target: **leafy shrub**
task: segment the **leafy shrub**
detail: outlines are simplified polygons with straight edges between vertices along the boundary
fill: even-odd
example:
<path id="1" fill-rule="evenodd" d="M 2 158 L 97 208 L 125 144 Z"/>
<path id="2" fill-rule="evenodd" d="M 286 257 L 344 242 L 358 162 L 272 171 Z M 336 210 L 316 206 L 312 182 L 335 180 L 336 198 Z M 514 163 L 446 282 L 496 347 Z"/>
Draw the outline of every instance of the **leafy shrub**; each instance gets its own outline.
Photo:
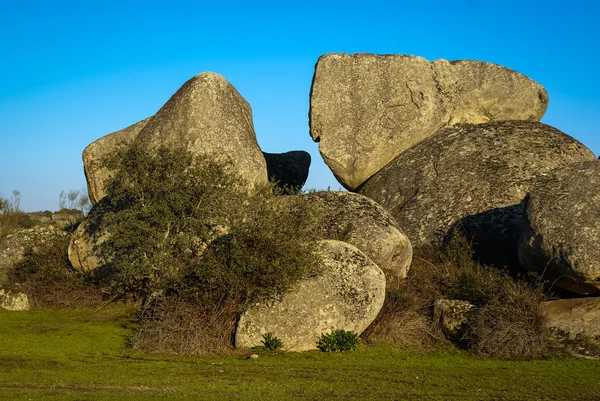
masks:
<path id="1" fill-rule="evenodd" d="M 394 335 L 395 330 L 412 332 L 414 342 L 428 343 L 441 340 L 441 334 L 432 326 L 433 304 L 439 298 L 462 300 L 474 304 L 477 309 L 468 322 L 469 327 L 463 339 L 465 346 L 479 354 L 508 359 L 525 359 L 545 357 L 553 351 L 553 344 L 548 335 L 540 309 L 540 302 L 546 298 L 543 287 L 537 284 L 510 277 L 506 272 L 477 263 L 474 259 L 471 245 L 464 235 L 456 235 L 445 244 L 423 246 L 415 249 L 413 262 L 407 278 L 400 282 L 389 282 L 385 304 L 376 320 L 366 332 L 369 338 L 390 340 L 402 346 L 403 338 Z M 423 328 L 423 320 L 417 316 L 426 317 L 430 328 Z"/>
<path id="2" fill-rule="evenodd" d="M 335 330 L 327 334 L 322 334 L 317 343 L 317 348 L 324 352 L 335 352 L 356 350 L 361 342 L 361 338 L 355 332 L 342 330 Z"/>
<path id="3" fill-rule="evenodd" d="M 38 240 L 25 249 L 22 259 L 10 267 L 7 276 L 8 280 L 7 287 L 27 294 L 31 305 L 36 308 L 59 307 L 74 307 L 98 305 L 102 299 L 101 291 L 91 283 L 81 274 L 73 269 L 68 261 L 67 250 L 69 242 L 69 236 L 55 236 L 44 240 Z"/>
<path id="4" fill-rule="evenodd" d="M 281 293 L 299 279 L 315 273 L 317 266 L 311 252 L 310 243 L 315 237 L 312 227 L 312 213 L 307 206 L 301 216 L 281 212 L 274 206 L 272 186 L 259 187 L 249 194 L 247 185 L 230 171 L 230 166 L 202 157 L 193 158 L 189 151 L 160 147 L 155 153 L 134 146 L 119 152 L 104 162 L 118 172 L 108 184 L 106 201 L 96 217 L 91 211 L 92 218 L 109 228 L 110 237 L 99 249 L 112 263 L 110 267 L 112 283 L 121 291 L 143 298 L 153 293 L 168 292 L 202 304 L 217 304 L 227 299 L 235 299 L 242 303 L 251 302 Z"/>

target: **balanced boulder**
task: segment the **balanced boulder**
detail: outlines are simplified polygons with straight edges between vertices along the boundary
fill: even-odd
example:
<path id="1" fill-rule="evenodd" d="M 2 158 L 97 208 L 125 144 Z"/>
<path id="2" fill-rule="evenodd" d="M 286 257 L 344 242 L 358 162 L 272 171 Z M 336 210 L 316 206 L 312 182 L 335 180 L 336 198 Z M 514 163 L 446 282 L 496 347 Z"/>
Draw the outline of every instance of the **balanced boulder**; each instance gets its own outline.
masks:
<path id="1" fill-rule="evenodd" d="M 93 142 L 85 148 L 82 155 L 85 175 L 87 180 L 88 192 L 92 205 L 97 204 L 106 194 L 106 185 L 113 173 L 110 169 L 103 165 L 103 160 L 121 147 L 126 147 L 132 144 L 141 130 L 146 126 L 150 118 L 147 118 L 139 122 L 119 131 L 107 135 Z"/>
<path id="2" fill-rule="evenodd" d="M 523 121 L 506 121 L 474 125 L 466 124 L 446 128 L 402 153 L 359 188 L 359 192 L 383 205 L 398 222 L 414 246 L 437 242 L 443 239 L 452 227 L 459 223 L 464 231 L 473 238 L 476 250 L 485 262 L 499 264 L 516 264 L 516 245 L 521 230 L 524 207 L 523 201 L 528 191 L 540 177 L 549 174 L 553 169 L 575 163 L 595 159 L 593 153 L 579 142 L 556 129 L 542 123 Z"/>
<path id="3" fill-rule="evenodd" d="M 249 348 L 261 344 L 262 336 L 267 333 L 271 333 L 283 341 L 283 349 L 290 351 L 301 351 L 315 349 L 320 335 L 337 329 L 361 333 L 374 320 L 383 305 L 385 294 L 385 277 L 381 269 L 359 250 L 355 247 L 340 241 L 327 240 L 319 242 L 315 254 L 322 260 L 323 272 L 319 277 L 302 280 L 292 289 L 280 298 L 252 305 L 242 314 L 236 331 L 235 342 L 237 348 Z"/>
<path id="4" fill-rule="evenodd" d="M 265 159 L 256 139 L 252 118 L 252 111 L 248 103 L 224 77 L 215 73 L 207 72 L 198 75 L 187 81 L 147 123 L 137 136 L 135 142 L 151 149 L 164 145 L 168 147 L 183 147 L 195 155 L 209 155 L 216 160 L 231 163 L 233 170 L 251 186 L 268 182 L 268 177 Z"/>
<path id="5" fill-rule="evenodd" d="M 291 151 L 284 153 L 269 153 L 263 152 L 265 159 L 267 168 L 267 172 L 269 179 L 276 183 L 279 188 L 294 193 L 299 193 L 306 181 L 309 173 L 309 169 L 311 161 L 311 157 L 309 153 L 304 151 Z"/>
<path id="6" fill-rule="evenodd" d="M 441 59 L 431 63 L 420 56 L 360 54 L 328 54 L 320 57 L 315 68 L 310 101 L 310 125 L 311 137 L 318 142 L 321 155 L 336 177 L 347 189 L 354 190 L 403 151 L 432 135 L 445 125 L 460 123 L 477 123 L 506 120 L 528 120 L 539 121 L 544 114 L 548 103 L 547 93 L 542 86 L 519 73 L 495 64 L 468 60 L 451 62 Z"/>
<path id="7" fill-rule="evenodd" d="M 529 194 L 526 210 L 526 222 L 519 242 L 518 253 L 521 264 L 528 269 L 543 275 L 560 287 L 581 294 L 600 294 L 600 161 L 591 161 L 556 170 L 533 188 Z"/>

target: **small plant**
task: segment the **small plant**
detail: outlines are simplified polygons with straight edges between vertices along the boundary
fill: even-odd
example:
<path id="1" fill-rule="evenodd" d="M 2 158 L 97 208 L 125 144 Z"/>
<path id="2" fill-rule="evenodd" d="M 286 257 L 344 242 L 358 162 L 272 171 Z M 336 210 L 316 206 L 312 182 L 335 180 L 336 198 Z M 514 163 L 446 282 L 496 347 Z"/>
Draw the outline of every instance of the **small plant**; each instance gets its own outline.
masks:
<path id="1" fill-rule="evenodd" d="M 257 352 L 262 351 L 275 351 L 280 350 L 283 346 L 283 341 L 277 337 L 273 336 L 271 332 L 262 335 L 263 340 L 261 340 L 262 346 L 253 347 L 253 351 Z"/>
<path id="2" fill-rule="evenodd" d="M 317 348 L 324 352 L 330 352 L 351 351 L 356 350 L 361 342 L 361 339 L 359 335 L 352 331 L 338 330 L 334 330 L 333 332 L 326 334 L 322 334 L 317 343 Z"/>

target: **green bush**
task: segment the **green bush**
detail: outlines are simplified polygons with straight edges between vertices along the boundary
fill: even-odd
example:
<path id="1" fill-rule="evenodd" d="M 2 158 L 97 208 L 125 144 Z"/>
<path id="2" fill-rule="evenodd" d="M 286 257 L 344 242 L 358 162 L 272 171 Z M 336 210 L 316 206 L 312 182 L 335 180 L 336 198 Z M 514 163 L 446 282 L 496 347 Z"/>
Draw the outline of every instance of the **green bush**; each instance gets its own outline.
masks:
<path id="1" fill-rule="evenodd" d="M 324 352 L 335 352 L 356 350 L 361 342 L 361 338 L 355 332 L 342 330 L 335 330 L 327 334 L 322 334 L 317 343 L 317 348 Z"/>
<path id="2" fill-rule="evenodd" d="M 97 249 L 105 260 L 113 261 L 103 268 L 106 273 L 103 279 L 117 294 L 149 301 L 158 294 L 169 302 L 146 306 L 144 317 L 148 323 L 144 331 L 149 335 L 164 322 L 173 320 L 169 313 L 176 313 L 166 304 L 175 304 L 177 300 L 214 311 L 234 304 L 236 312 L 242 312 L 249 303 L 279 295 L 291 287 L 297 280 L 317 274 L 319 270 L 318 260 L 312 256 L 312 245 L 317 238 L 314 212 L 302 198 L 293 207 L 302 213 L 286 213 L 275 199 L 278 193 L 272 184 L 254 187 L 250 192 L 249 186 L 234 174 L 230 165 L 213 161 L 206 157 L 193 157 L 188 151 L 161 147 L 152 152 L 137 146 L 115 152 L 103 164 L 116 173 L 107 185 L 107 196 L 89 213 L 90 232 L 97 232 L 100 225 L 111 234 Z M 168 335 L 170 344 L 161 348 L 175 348 L 172 335 Z M 149 341 L 138 335 L 136 342 L 148 345 Z M 225 337 L 230 343 L 232 332 Z M 224 335 L 218 329 L 215 336 Z"/>

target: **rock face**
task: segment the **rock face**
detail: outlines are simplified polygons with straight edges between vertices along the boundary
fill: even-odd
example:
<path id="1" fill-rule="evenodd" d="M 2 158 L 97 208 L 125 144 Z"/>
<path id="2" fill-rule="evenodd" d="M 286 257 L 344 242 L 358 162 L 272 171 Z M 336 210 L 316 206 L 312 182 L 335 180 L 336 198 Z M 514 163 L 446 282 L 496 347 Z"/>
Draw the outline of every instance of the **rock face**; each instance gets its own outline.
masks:
<path id="1" fill-rule="evenodd" d="M 90 201 L 94 205 L 106 195 L 105 190 L 105 186 L 112 173 L 109 169 L 101 165 L 101 160 L 116 150 L 121 146 L 129 146 L 135 139 L 139 133 L 147 124 L 150 119 L 150 117 L 119 131 L 107 135 L 93 142 L 84 149 L 82 156 Z"/>
<path id="2" fill-rule="evenodd" d="M 283 295 L 281 299 L 253 305 L 241 316 L 236 333 L 235 344 L 239 349 L 261 345 L 262 335 L 269 332 L 283 341 L 283 348 L 288 351 L 301 351 L 315 349 L 320 335 L 338 329 L 360 333 L 373 321 L 383 305 L 385 294 L 385 275 L 372 261 L 356 248 L 340 241 L 326 240 L 319 243 L 316 253 L 321 259 L 324 267 L 324 273 L 317 278 L 300 281 L 294 289 Z"/>
<path id="3" fill-rule="evenodd" d="M 445 337 L 451 341 L 457 342 L 461 342 L 468 326 L 468 318 L 475 310 L 475 306 L 469 302 L 458 300 L 439 299 L 434 302 L 434 315 L 433 320 L 435 325 L 440 328 Z"/>
<path id="4" fill-rule="evenodd" d="M 546 320 L 547 327 L 560 332 L 571 340 L 576 339 L 578 335 L 600 340 L 600 298 L 574 298 L 543 302 L 541 306 L 541 310 Z"/>
<path id="5" fill-rule="evenodd" d="M 398 225 L 388 212 L 375 202 L 367 197 L 357 194 L 339 191 L 321 191 L 300 196 L 309 203 L 311 209 L 317 209 L 320 220 L 317 222 L 323 239 L 339 240 L 351 244 L 360 250 L 388 274 L 392 274 L 400 278 L 406 277 L 412 261 L 413 252 L 411 243 Z M 294 200 L 288 197 L 281 197 L 278 201 L 287 203 Z M 287 208 L 285 212 L 291 212 Z"/>
<path id="6" fill-rule="evenodd" d="M 311 160 L 310 153 L 303 151 L 292 151 L 278 154 L 263 152 L 267 168 L 267 172 L 269 179 L 277 183 L 279 188 L 290 191 L 293 193 L 299 193 L 308 177 Z"/>
<path id="7" fill-rule="evenodd" d="M 600 230 L 600 161 L 592 161 L 570 166 L 557 170 L 540 182 L 531 190 L 526 207 L 526 222 L 519 242 L 518 253 L 521 264 L 528 269 L 543 274 L 548 279 L 555 282 L 557 286 L 581 294 L 600 294 L 600 250 L 599 246 Z"/>
<path id="8" fill-rule="evenodd" d="M 460 123 L 477 123 L 506 120 L 528 120 L 539 121 L 545 112 L 548 102 L 547 92 L 540 85 L 519 73 L 498 65 L 475 61 L 455 61 L 437 60 L 432 63 L 421 57 L 397 55 L 362 54 L 328 54 L 319 58 L 315 70 L 310 99 L 310 127 L 312 139 L 318 142 L 321 155 L 339 181 L 349 190 L 354 190 L 403 151 L 432 135 L 445 125 Z"/>
<path id="9" fill-rule="evenodd" d="M 134 142 L 152 148 L 162 145 L 186 148 L 195 155 L 210 155 L 217 160 L 229 161 L 236 172 L 251 185 L 267 182 L 267 171 L 265 159 L 258 145 L 253 125 L 251 108 L 247 102 L 225 78 L 218 74 L 207 72 L 198 75 L 187 81 L 147 123 L 139 133 Z"/>
<path id="10" fill-rule="evenodd" d="M 554 128 L 538 122 L 516 121 L 508 121 L 473 125 L 468 124 L 444 128 L 431 137 L 402 153 L 365 183 L 358 191 L 384 206 L 395 218 L 414 246 L 440 241 L 456 223 L 460 223 L 464 231 L 474 239 L 475 249 L 485 262 L 503 264 L 516 262 L 516 246 L 523 222 L 523 199 L 536 180 L 556 168 L 579 162 L 595 159 L 593 153 L 579 142 Z M 508 255 L 514 255 L 513 260 L 504 260 Z"/>

